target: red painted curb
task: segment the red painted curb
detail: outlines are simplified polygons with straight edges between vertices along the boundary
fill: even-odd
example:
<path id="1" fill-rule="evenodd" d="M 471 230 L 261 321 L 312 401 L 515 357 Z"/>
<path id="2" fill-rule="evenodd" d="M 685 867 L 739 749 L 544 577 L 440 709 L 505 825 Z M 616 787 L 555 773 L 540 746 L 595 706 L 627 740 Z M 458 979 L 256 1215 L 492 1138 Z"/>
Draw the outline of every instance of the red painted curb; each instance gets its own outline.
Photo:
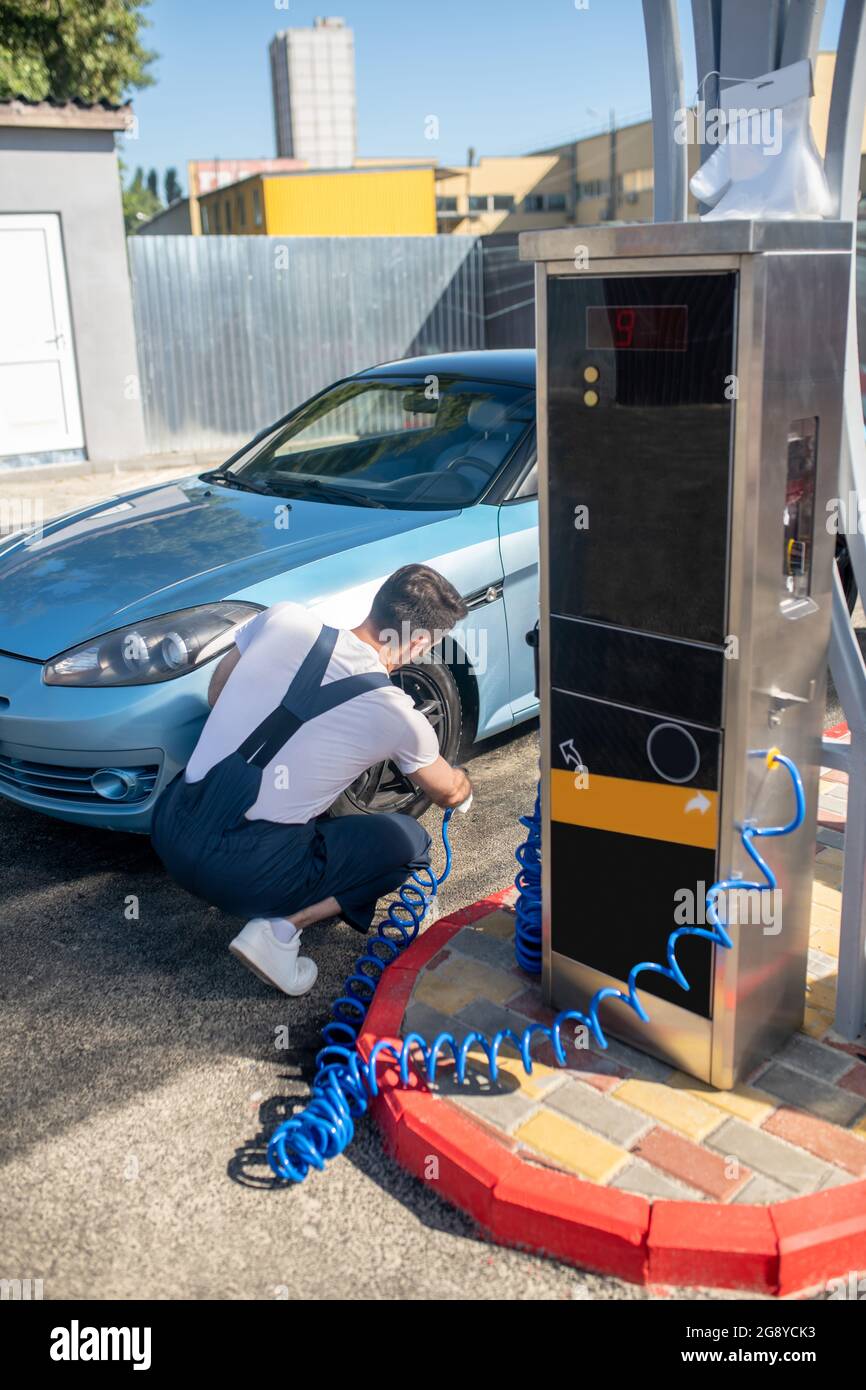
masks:
<path id="1" fill-rule="evenodd" d="M 649 1236 L 649 1281 L 658 1284 L 692 1285 L 775 1293 L 778 1286 L 778 1241 L 768 1208 L 755 1206 L 659 1200 L 652 1205 Z"/>
<path id="2" fill-rule="evenodd" d="M 389 1149 L 401 1165 L 452 1204 L 469 1214 L 492 1239 L 645 1285 L 698 1285 L 787 1296 L 866 1267 L 866 1180 L 768 1206 L 758 1206 L 661 1200 L 651 1204 L 642 1197 L 598 1185 L 523 1159 L 458 1107 L 433 1096 L 415 1073 L 407 1089 L 398 1086 L 398 1069 L 386 1056 L 376 1068 L 381 1089 L 371 1106 Z M 358 1045 L 366 1062 L 378 1037 L 398 1039 L 403 1016 L 418 974 L 462 927 L 499 909 L 510 887 L 435 923 L 386 970 L 371 1003 Z"/>
<path id="3" fill-rule="evenodd" d="M 823 736 L 827 738 L 839 738 L 843 737 L 849 733 L 849 727 L 847 721 L 843 721 L 833 726 L 829 729 L 825 730 Z"/>
<path id="4" fill-rule="evenodd" d="M 537 1167 L 509 1153 L 511 1165 L 496 1186 L 490 1220 L 485 1225 L 491 1237 L 501 1243 L 519 1246 L 636 1283 L 647 1282 L 647 1238 L 651 1207 L 645 1198 L 604 1188 L 569 1175 Z"/>
<path id="5" fill-rule="evenodd" d="M 779 1250 L 779 1294 L 786 1294 L 826 1282 L 832 1277 L 866 1269 L 866 1181 L 857 1181 L 838 1188 L 776 1204 L 771 1209 Z"/>

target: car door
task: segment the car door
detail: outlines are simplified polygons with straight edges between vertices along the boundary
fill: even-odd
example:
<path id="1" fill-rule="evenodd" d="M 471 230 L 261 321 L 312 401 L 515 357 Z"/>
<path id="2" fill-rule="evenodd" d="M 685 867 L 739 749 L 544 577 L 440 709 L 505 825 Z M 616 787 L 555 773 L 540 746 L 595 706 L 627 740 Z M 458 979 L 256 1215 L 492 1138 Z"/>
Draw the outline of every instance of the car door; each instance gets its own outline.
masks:
<path id="1" fill-rule="evenodd" d="M 499 504 L 499 543 L 504 577 L 503 592 L 508 641 L 510 700 L 514 719 L 526 718 L 537 710 L 533 651 L 526 641 L 526 635 L 538 621 L 539 583 L 537 461 L 534 436 L 527 451 L 524 470 L 513 488 L 513 495 Z"/>

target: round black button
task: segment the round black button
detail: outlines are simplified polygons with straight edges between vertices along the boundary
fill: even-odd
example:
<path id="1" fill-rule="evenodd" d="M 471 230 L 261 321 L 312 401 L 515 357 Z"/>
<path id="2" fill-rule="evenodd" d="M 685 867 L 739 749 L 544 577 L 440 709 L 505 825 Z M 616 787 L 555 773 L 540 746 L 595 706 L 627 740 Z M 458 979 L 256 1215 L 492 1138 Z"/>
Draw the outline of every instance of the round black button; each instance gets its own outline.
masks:
<path id="1" fill-rule="evenodd" d="M 694 777 L 700 767 L 700 753 L 692 734 L 683 726 L 671 723 L 661 723 L 654 727 L 648 737 L 646 747 L 648 759 L 656 773 L 666 781 L 674 783 L 686 783 Z"/>

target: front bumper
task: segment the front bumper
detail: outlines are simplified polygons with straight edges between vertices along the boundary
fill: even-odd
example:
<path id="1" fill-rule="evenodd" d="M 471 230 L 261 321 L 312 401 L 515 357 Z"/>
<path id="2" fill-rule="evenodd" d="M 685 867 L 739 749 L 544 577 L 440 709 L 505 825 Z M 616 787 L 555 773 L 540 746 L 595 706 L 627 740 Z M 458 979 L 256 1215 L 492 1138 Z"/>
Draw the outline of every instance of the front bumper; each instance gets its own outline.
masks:
<path id="1" fill-rule="evenodd" d="M 66 821 L 117 830 L 148 833 L 153 807 L 162 789 L 187 762 L 208 712 L 206 693 L 213 665 L 172 681 L 150 686 L 86 689 L 44 685 L 41 664 L 0 653 L 0 797 Z"/>

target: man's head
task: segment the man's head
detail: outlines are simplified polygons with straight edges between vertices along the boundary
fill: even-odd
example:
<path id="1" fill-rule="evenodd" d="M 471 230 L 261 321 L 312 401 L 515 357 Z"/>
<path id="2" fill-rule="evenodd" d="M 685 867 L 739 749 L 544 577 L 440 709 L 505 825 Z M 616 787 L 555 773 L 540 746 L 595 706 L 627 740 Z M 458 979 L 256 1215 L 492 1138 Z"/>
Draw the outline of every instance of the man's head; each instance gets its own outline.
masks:
<path id="1" fill-rule="evenodd" d="M 381 586 L 374 598 L 370 613 L 362 626 L 366 634 L 379 648 L 381 658 L 387 669 L 392 670 L 422 658 L 432 646 L 441 641 L 453 627 L 468 612 L 465 603 L 455 588 L 438 572 L 425 565 L 409 564 L 394 572 Z"/>

